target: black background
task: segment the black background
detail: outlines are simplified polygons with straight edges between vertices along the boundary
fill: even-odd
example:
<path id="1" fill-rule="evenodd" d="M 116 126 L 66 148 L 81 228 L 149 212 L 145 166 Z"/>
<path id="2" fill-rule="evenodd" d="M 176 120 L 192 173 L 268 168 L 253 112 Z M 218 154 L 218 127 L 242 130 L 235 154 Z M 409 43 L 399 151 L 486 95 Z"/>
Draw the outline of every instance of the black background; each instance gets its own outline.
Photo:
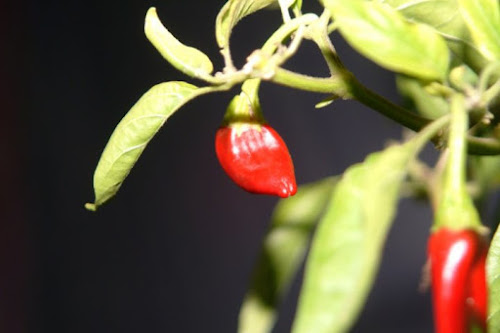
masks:
<path id="1" fill-rule="evenodd" d="M 171 117 L 146 150 L 118 194 L 111 202 L 96 213 L 87 212 L 82 206 L 93 199 L 92 175 L 102 150 L 117 122 L 141 95 L 154 84 L 164 81 L 188 79 L 168 65 L 143 35 L 143 19 L 149 6 L 156 6 L 163 22 L 181 41 L 207 52 L 218 70 L 223 66 L 214 37 L 214 21 L 223 1 L 49 1 L 0 2 L 1 53 L 0 132 L 0 238 L 0 332 L 236 332 L 238 309 L 276 198 L 249 195 L 232 184 L 218 165 L 213 148 L 214 134 L 230 99 L 238 90 L 195 99 Z M 374 150 L 382 149 L 390 138 L 400 138 L 401 127 L 353 101 L 338 101 L 319 111 L 313 107 L 323 96 L 263 83 L 260 96 L 266 118 L 285 139 L 295 162 L 297 181 L 301 184 L 339 173 Z M 432 319 L 429 292 L 418 292 L 431 214 L 427 205 L 403 199 L 387 243 L 381 269 L 368 303 L 352 332 L 430 332 Z M 279 24 L 280 11 L 265 11 L 243 20 L 233 33 L 234 58 L 240 67 L 249 53 L 260 46 Z M 364 83 L 397 102 L 392 75 L 356 55 L 338 36 L 333 39 L 344 62 Z M 326 75 L 326 69 L 317 51 L 307 43 L 286 66 L 304 73 Z M 286 301 L 275 332 L 289 332 L 299 286 L 298 280 Z M 319 13 L 318 3 L 305 1 L 304 8 Z"/>

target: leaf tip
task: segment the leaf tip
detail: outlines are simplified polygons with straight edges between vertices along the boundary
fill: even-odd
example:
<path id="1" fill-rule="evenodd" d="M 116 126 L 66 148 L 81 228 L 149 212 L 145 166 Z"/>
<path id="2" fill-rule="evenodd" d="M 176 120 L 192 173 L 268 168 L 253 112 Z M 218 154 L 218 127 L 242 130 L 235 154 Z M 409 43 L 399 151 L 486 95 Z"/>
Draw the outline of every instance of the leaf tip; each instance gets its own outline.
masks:
<path id="1" fill-rule="evenodd" d="M 90 211 L 95 212 L 97 209 L 97 205 L 93 203 L 86 203 L 85 206 L 86 209 Z"/>
<path id="2" fill-rule="evenodd" d="M 315 108 L 318 109 L 323 108 L 329 105 L 337 99 L 339 98 L 339 96 L 333 95 L 324 99 L 315 105 Z"/>
<path id="3" fill-rule="evenodd" d="M 149 30 L 152 23 L 152 20 L 157 20 L 159 19 L 157 14 L 156 7 L 150 7 L 147 12 L 146 14 L 144 28 L 146 35 L 147 36 L 148 36 Z"/>
<path id="4" fill-rule="evenodd" d="M 155 16 L 157 16 L 156 7 L 152 6 L 154 7 L 150 7 L 147 12 L 146 15 L 146 17 L 154 15 Z"/>

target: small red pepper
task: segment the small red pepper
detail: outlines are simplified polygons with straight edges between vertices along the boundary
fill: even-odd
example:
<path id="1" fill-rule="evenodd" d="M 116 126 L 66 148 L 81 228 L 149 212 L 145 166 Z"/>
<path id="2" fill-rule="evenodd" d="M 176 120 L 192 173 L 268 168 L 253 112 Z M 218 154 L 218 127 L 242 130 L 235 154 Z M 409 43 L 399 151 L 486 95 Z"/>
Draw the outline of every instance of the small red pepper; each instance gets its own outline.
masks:
<path id="1" fill-rule="evenodd" d="M 485 261 L 488 247 L 488 243 L 482 235 L 471 229 L 457 230 L 446 228 L 441 228 L 430 236 L 428 251 L 431 268 L 431 279 L 436 333 L 465 333 L 470 332 L 472 326 L 477 326 L 486 331 L 487 293 L 485 271 Z"/>
<path id="2" fill-rule="evenodd" d="M 488 291 L 486 279 L 486 259 L 488 252 L 488 243 L 482 237 L 479 241 L 479 250 L 478 257 L 472 268 L 469 279 L 469 287 L 467 303 L 470 323 L 468 325 L 476 325 L 482 328 L 483 332 L 487 332 L 487 325 L 486 327 L 487 317 Z"/>
<path id="3" fill-rule="evenodd" d="M 222 167 L 230 178 L 238 185 L 249 192 L 253 193 L 275 195 L 285 198 L 295 194 L 297 190 L 292 159 L 284 141 L 274 129 L 266 124 L 246 122 L 234 122 L 219 128 L 216 134 L 215 145 L 217 157 Z"/>

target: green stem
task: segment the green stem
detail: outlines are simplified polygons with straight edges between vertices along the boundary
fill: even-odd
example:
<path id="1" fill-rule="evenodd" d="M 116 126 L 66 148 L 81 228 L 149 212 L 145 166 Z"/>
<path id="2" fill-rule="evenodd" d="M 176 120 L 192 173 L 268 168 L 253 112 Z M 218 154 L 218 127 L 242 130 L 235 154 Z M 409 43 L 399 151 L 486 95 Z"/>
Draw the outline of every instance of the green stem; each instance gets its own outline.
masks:
<path id="1" fill-rule="evenodd" d="M 309 13 L 296 18 L 289 21 L 283 24 L 279 29 L 275 31 L 262 47 L 261 50 L 264 53 L 271 55 L 274 53 L 282 42 L 301 26 L 309 24 L 319 18 L 316 14 Z"/>
<path id="2" fill-rule="evenodd" d="M 425 144 L 434 137 L 436 137 L 436 134 L 449 122 L 451 117 L 447 114 L 431 122 L 424 127 L 419 131 L 415 137 L 411 142 L 414 146 L 417 151 L 422 149 Z"/>
<path id="3" fill-rule="evenodd" d="M 360 102 L 389 118 L 415 131 L 420 131 L 430 120 L 419 116 L 393 103 L 365 87 L 348 72 L 336 76 L 328 78 L 320 78 L 292 72 L 282 68 L 277 68 L 274 75 L 271 79 L 272 82 L 288 87 L 308 91 L 320 93 L 332 94 L 344 99 L 350 99 L 355 98 Z M 493 138 L 484 138 L 468 136 L 467 139 L 469 154 L 480 155 L 500 155 L 500 141 Z"/>
<path id="4" fill-rule="evenodd" d="M 330 94 L 334 94 L 347 99 L 353 97 L 347 95 L 346 85 L 343 79 L 339 76 L 328 78 L 320 78 L 297 73 L 281 68 L 277 68 L 274 73 L 274 75 L 271 79 L 272 82 L 288 87 L 313 92 Z"/>
<path id="5" fill-rule="evenodd" d="M 468 115 L 465 105 L 465 99 L 463 95 L 459 94 L 454 94 L 451 98 L 451 120 L 448 143 L 448 155 L 442 181 L 442 190 L 437 210 L 434 230 L 443 227 L 455 229 L 476 228 L 481 225 L 478 213 L 467 190 L 466 183 L 466 158 L 467 154 L 466 135 L 468 128 Z"/>
<path id="6" fill-rule="evenodd" d="M 483 104 L 484 105 L 489 105 L 492 100 L 497 97 L 500 93 L 500 81 L 497 81 L 496 83 L 489 88 L 483 93 L 481 97 L 481 101 Z"/>
<path id="7" fill-rule="evenodd" d="M 478 155 L 500 155 L 500 142 L 496 139 L 492 138 L 488 138 L 474 137 L 468 136 L 467 140 L 468 144 L 468 150 L 469 154 Z"/>
<path id="8" fill-rule="evenodd" d="M 465 101 L 462 95 L 458 94 L 452 97 L 451 105 L 452 121 L 450 126 L 450 130 L 448 144 L 450 151 L 445 179 L 445 186 L 448 186 L 448 190 L 453 197 L 458 193 L 465 192 L 466 188 L 466 175 L 465 171 L 466 155 L 465 136 L 468 126 L 468 119 L 466 111 L 464 107 Z"/>
<path id="9" fill-rule="evenodd" d="M 392 119 L 406 127 L 415 131 L 418 131 L 430 122 L 430 120 L 419 116 L 396 104 L 395 104 L 374 92 L 363 85 L 353 77 L 350 83 L 351 93 L 358 101 L 391 119 Z"/>
<path id="10" fill-rule="evenodd" d="M 483 94 L 486 90 L 491 80 L 495 78 L 496 75 L 498 75 L 498 71 L 500 68 L 500 62 L 494 62 L 487 65 L 480 75 L 478 87 L 478 89 L 480 94 Z"/>
<path id="11" fill-rule="evenodd" d="M 309 91 L 334 94 L 344 99 L 354 98 L 365 105 L 409 128 L 415 131 L 419 131 L 424 126 L 428 124 L 429 120 L 421 117 L 393 103 L 365 87 L 360 82 L 355 79 L 353 75 L 346 71 L 341 74 L 328 78 L 317 78 L 292 72 L 282 68 L 277 68 L 274 76 L 271 80 L 276 83 L 286 86 Z"/>
<path id="12" fill-rule="evenodd" d="M 312 38 L 319 48 L 329 68 L 331 75 L 339 74 L 346 70 L 339 57 L 336 51 L 334 46 L 329 37 L 327 32 L 328 30 L 328 24 L 331 18 L 329 11 L 325 9 L 320 18 L 315 25 L 311 28 L 311 32 Z"/>
<path id="13" fill-rule="evenodd" d="M 286 23 L 290 21 L 291 19 L 289 11 L 287 5 L 283 1 L 279 1 L 279 5 L 281 10 L 283 21 Z"/>

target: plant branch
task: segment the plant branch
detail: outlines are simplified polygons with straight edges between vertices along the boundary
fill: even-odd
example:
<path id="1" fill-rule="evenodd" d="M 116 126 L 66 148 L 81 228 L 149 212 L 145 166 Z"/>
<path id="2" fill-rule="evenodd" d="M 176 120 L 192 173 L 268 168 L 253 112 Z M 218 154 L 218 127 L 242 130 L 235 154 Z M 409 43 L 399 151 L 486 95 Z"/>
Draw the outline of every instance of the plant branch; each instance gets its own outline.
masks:
<path id="1" fill-rule="evenodd" d="M 415 114 L 406 109 L 395 104 L 367 88 L 358 81 L 348 72 L 329 78 L 319 78 L 297 73 L 281 68 L 277 68 L 274 75 L 271 79 L 272 82 L 292 88 L 313 92 L 331 94 L 344 99 L 350 99 L 355 98 L 360 102 L 387 117 L 414 131 L 419 131 L 431 121 Z M 485 138 L 469 136 L 467 138 L 469 154 L 478 155 L 500 155 L 500 141 L 493 138 Z M 439 141 L 439 136 L 434 139 Z"/>
<path id="2" fill-rule="evenodd" d="M 331 75 L 338 74 L 346 70 L 340 59 L 337 54 L 335 48 L 330 39 L 328 35 L 328 25 L 331 17 L 329 11 L 325 9 L 319 19 L 315 24 L 310 27 L 310 32 L 313 40 L 319 48 L 329 68 Z"/>
<path id="3" fill-rule="evenodd" d="M 340 76 L 325 78 L 314 77 L 294 72 L 281 68 L 276 68 L 274 74 L 269 80 L 273 82 L 285 86 L 306 91 L 321 93 L 332 94 L 339 96 L 345 99 L 351 98 L 346 89 L 346 85 L 344 81 Z"/>
<path id="4" fill-rule="evenodd" d="M 282 68 L 277 68 L 274 76 L 271 80 L 276 83 L 286 86 L 309 91 L 332 94 L 340 97 L 344 99 L 350 99 L 354 98 L 363 104 L 367 106 L 410 129 L 418 131 L 424 126 L 428 124 L 430 120 L 421 117 L 393 103 L 365 87 L 360 82 L 355 79 L 353 75 L 346 71 L 341 74 L 328 78 L 318 78 L 292 72 Z"/>

